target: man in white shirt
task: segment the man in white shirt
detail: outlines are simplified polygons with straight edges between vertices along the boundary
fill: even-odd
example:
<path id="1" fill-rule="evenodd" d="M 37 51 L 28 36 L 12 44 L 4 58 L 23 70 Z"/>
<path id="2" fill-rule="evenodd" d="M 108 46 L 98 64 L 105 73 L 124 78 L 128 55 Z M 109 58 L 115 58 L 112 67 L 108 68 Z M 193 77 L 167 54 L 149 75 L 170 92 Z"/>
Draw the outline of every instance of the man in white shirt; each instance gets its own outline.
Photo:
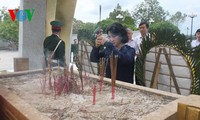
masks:
<path id="1" fill-rule="evenodd" d="M 138 57 L 139 57 L 139 50 L 142 48 L 140 46 L 142 42 L 142 40 L 148 38 L 146 37 L 150 37 L 148 32 L 149 24 L 146 22 L 142 22 L 139 24 L 139 28 L 140 34 L 134 38 L 134 39 L 136 43 L 136 45 L 138 49 L 137 48 L 136 53 L 137 57 Z M 146 86 L 145 85 L 145 83 L 136 76 L 135 77 L 135 81 L 136 85 Z M 138 60 L 138 58 L 136 58 L 136 64 Z M 135 70 L 137 71 L 137 66 Z"/>
<path id="2" fill-rule="evenodd" d="M 136 42 L 135 41 L 132 36 L 133 36 L 133 32 L 130 28 L 126 28 L 126 29 L 128 36 L 129 41 L 125 44 L 128 45 L 133 48 L 136 50 L 134 51 L 138 51 L 138 47 Z"/>
<path id="3" fill-rule="evenodd" d="M 191 46 L 192 48 L 196 47 L 200 45 L 200 29 L 198 29 L 195 34 L 196 38 L 196 40 L 194 40 L 191 42 Z"/>
<path id="4" fill-rule="evenodd" d="M 140 34 L 134 38 L 135 41 L 137 45 L 138 49 L 137 51 L 136 49 L 136 53 L 138 56 L 139 52 L 140 46 L 144 37 L 146 40 L 146 37 L 149 37 L 148 28 L 149 28 L 149 24 L 146 22 L 142 22 L 139 24 L 139 28 Z"/>

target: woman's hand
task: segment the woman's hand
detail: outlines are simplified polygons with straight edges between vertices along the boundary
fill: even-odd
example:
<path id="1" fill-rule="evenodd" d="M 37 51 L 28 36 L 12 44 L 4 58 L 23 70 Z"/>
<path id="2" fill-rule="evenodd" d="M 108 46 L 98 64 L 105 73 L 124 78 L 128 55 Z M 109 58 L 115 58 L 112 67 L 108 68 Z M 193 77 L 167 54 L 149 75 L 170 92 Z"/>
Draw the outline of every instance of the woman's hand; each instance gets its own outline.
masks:
<path id="1" fill-rule="evenodd" d="M 95 46 L 98 47 L 102 45 L 104 45 L 105 41 L 106 41 L 104 37 L 101 35 L 97 35 L 97 38 L 95 42 Z"/>

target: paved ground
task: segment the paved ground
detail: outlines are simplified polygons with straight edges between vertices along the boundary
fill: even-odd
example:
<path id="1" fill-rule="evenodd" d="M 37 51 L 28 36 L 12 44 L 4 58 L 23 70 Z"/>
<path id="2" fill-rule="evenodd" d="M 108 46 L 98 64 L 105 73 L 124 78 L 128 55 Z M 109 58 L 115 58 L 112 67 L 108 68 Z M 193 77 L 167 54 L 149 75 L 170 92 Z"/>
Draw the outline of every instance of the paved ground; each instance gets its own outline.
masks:
<path id="1" fill-rule="evenodd" d="M 4 50 L 0 50 L 0 72 L 4 71 L 13 72 L 14 70 L 14 60 L 12 60 L 16 57 L 18 57 L 18 51 L 12 51 Z"/>

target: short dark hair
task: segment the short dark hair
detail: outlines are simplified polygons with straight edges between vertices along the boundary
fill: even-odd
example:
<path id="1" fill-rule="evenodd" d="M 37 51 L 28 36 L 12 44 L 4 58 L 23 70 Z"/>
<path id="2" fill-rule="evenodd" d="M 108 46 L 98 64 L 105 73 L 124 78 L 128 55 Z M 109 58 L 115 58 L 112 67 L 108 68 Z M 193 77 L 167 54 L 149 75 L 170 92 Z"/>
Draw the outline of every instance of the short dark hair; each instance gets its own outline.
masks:
<path id="1" fill-rule="evenodd" d="M 125 28 L 122 24 L 116 22 L 112 24 L 107 28 L 106 32 L 108 35 L 108 32 L 111 32 L 113 34 L 121 37 L 121 42 L 123 43 L 127 43 L 128 41 L 128 37 L 127 32 Z"/>
<path id="2" fill-rule="evenodd" d="M 144 24 L 145 24 L 147 28 L 149 28 L 149 24 L 147 22 L 143 21 L 141 23 L 140 21 L 139 27 Z"/>
<path id="3" fill-rule="evenodd" d="M 200 32 L 200 29 L 197 29 L 196 33 L 199 32 Z"/>

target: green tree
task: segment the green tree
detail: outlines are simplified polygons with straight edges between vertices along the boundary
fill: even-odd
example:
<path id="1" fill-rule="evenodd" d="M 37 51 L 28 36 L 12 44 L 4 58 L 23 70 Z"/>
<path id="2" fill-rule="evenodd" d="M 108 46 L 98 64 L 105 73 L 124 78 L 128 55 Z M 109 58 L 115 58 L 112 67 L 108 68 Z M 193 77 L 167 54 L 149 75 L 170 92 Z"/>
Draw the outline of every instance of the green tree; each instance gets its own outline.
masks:
<path id="1" fill-rule="evenodd" d="M 131 13 L 127 10 L 123 11 L 121 6 L 118 4 L 117 4 L 116 8 L 111 12 L 109 14 L 109 19 L 111 19 L 116 22 L 119 21 L 119 18 L 117 18 L 118 15 L 122 15 L 122 17 L 120 21 L 121 23 L 132 28 L 135 28 L 135 21 L 131 15 Z"/>
<path id="2" fill-rule="evenodd" d="M 181 34 L 179 28 L 173 24 L 168 21 L 166 21 L 164 22 L 156 23 L 151 25 L 149 29 L 149 31 L 152 35 L 154 33 L 156 35 L 156 39 L 161 41 L 157 41 L 159 42 L 168 41 L 168 42 L 172 42 L 177 45 L 182 46 L 188 46 L 187 39 L 186 41 L 186 36 L 183 34 Z M 175 40 L 177 41 L 172 41 Z"/>
<path id="3" fill-rule="evenodd" d="M 104 35 L 106 32 L 107 27 L 113 23 L 113 22 L 117 22 L 111 19 L 107 18 L 107 19 L 101 21 L 101 30 L 102 28 Z"/>
<path id="4" fill-rule="evenodd" d="M 78 32 L 78 36 L 77 36 L 79 41 L 86 41 L 93 46 L 94 46 L 94 41 L 95 43 L 94 38 L 93 34 L 94 35 L 93 33 L 95 32 L 87 29 L 79 29 Z"/>
<path id="5" fill-rule="evenodd" d="M 123 25 L 133 30 L 136 30 L 137 28 L 135 24 L 136 23 L 132 21 L 136 21 L 130 16 L 125 16 L 123 23 Z"/>
<path id="6" fill-rule="evenodd" d="M 96 24 L 88 22 L 89 23 L 83 23 L 80 29 L 79 28 L 77 34 L 79 35 L 77 36 L 79 41 L 83 40 L 86 41 L 92 45 L 94 44 L 94 39 L 93 41 L 94 37 L 94 33 Z"/>
<path id="7" fill-rule="evenodd" d="M 96 24 L 94 23 L 89 22 L 85 23 L 80 20 L 76 20 L 74 17 L 73 24 L 73 34 L 78 34 L 78 31 L 81 29 L 85 29 L 90 31 L 94 31 Z"/>
<path id="8" fill-rule="evenodd" d="M 101 21 L 100 24 L 98 22 L 96 28 L 97 29 L 100 27 L 103 31 L 104 34 L 106 34 L 106 30 L 108 27 L 109 26 L 113 23 L 116 22 L 115 20 L 107 18 L 107 19 Z M 123 25 L 130 28 L 134 30 L 135 29 L 137 28 L 132 24 L 130 23 L 133 23 L 128 20 L 133 18 L 126 17 L 128 18 L 125 18 L 125 21 L 127 22 L 123 22 L 122 25 Z"/>
<path id="9" fill-rule="evenodd" d="M 72 33 L 75 34 L 77 34 L 79 29 L 81 29 L 83 27 L 84 23 L 80 20 L 78 20 L 74 18 L 73 21 L 73 29 Z"/>
<path id="10" fill-rule="evenodd" d="M 122 11 L 123 13 L 121 6 L 120 7 L 119 2 L 116 7 L 113 11 L 114 12 L 110 12 L 109 15 L 109 19 L 111 19 L 117 21 L 118 21 L 116 17 L 117 16 L 120 14 L 122 15 Z M 128 14 L 127 12 L 126 14 Z"/>
<path id="11" fill-rule="evenodd" d="M 149 29 L 149 31 L 151 34 L 155 33 L 158 40 L 164 40 L 162 39 L 167 40 L 168 40 L 172 38 L 174 38 L 172 37 L 180 33 L 180 31 L 178 27 L 169 22 L 165 21 L 166 22 L 162 22 L 151 24 L 151 25 Z"/>
<path id="12" fill-rule="evenodd" d="M 158 22 L 165 21 L 167 16 L 169 15 L 168 11 L 166 11 L 160 6 L 158 1 L 156 0 L 144 0 L 144 2 L 141 2 L 143 3 L 137 5 L 133 13 L 133 16 L 136 21 L 137 19 L 137 22 L 144 21 L 150 22 L 149 21 L 149 20 L 153 20 L 154 22 Z"/>
<path id="13" fill-rule="evenodd" d="M 95 23 L 87 22 L 88 23 L 84 23 L 81 29 L 86 29 L 90 31 L 94 31 L 95 29 L 96 24 Z"/>
<path id="14" fill-rule="evenodd" d="M 186 17 L 187 17 L 187 15 L 182 13 L 179 11 L 178 11 L 173 15 L 171 15 L 171 18 L 169 20 L 171 23 L 177 26 L 179 26 L 179 24 L 184 22 Z"/>
<path id="15" fill-rule="evenodd" d="M 4 8 L 0 10 L 2 16 L 0 17 L 2 17 L 0 23 L 0 37 L 4 39 L 5 40 L 13 42 L 17 45 L 18 45 L 19 25 L 19 21 L 15 20 L 16 21 L 12 21 L 8 12 L 5 7 Z"/>

